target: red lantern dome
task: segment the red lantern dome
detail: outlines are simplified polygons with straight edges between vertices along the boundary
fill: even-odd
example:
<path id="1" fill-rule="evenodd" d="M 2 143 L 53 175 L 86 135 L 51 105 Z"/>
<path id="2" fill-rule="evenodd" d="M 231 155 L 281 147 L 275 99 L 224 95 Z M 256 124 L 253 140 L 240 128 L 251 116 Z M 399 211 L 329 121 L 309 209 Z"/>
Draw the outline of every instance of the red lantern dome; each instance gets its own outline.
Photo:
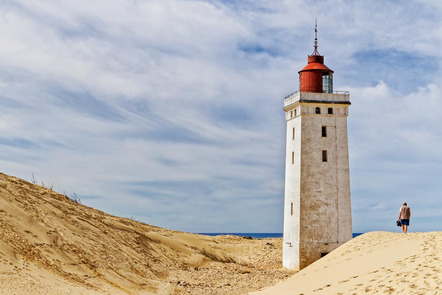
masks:
<path id="1" fill-rule="evenodd" d="M 300 92 L 328 93 L 333 93 L 333 71 L 324 65 L 324 56 L 320 55 L 317 49 L 318 48 L 317 41 L 317 26 L 315 26 L 315 43 L 314 47 L 315 49 L 312 55 L 308 56 L 308 65 L 303 68 L 299 73 L 300 87 Z"/>

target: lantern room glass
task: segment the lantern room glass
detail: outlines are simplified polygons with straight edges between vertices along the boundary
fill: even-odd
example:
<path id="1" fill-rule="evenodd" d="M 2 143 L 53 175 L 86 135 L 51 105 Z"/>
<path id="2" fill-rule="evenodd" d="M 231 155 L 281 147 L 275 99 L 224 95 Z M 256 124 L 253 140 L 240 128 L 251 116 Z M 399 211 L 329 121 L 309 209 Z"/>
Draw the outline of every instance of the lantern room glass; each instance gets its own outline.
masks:
<path id="1" fill-rule="evenodd" d="M 322 77 L 323 93 L 333 93 L 333 75 L 330 71 L 329 73 L 323 73 Z"/>

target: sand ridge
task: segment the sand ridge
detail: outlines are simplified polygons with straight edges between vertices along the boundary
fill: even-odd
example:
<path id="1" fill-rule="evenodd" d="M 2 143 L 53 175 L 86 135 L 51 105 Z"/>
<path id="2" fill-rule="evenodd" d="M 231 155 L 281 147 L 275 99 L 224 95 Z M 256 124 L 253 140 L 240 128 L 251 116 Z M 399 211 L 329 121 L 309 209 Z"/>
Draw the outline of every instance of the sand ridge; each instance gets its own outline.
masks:
<path id="1" fill-rule="evenodd" d="M 414 233 L 407 234 L 386 232 L 371 232 L 355 238 L 296 274 L 284 282 L 258 292 L 248 293 L 252 295 L 265 295 L 327 294 L 442 294 L 442 232 Z"/>
<path id="2" fill-rule="evenodd" d="M 0 174 L 0 294 L 47 294 L 113 294 L 243 294 L 276 283 L 294 273 L 281 268 L 281 239 L 249 239 L 233 236 L 212 237 L 164 229 L 125 218 L 116 217 L 74 202 L 65 196 L 53 191 L 11 176 Z"/>
<path id="3" fill-rule="evenodd" d="M 403 234 L 387 232 L 374 232 L 365 234 L 353 239 L 298 273 L 282 269 L 282 239 L 251 239 L 234 236 L 222 236 L 214 237 L 174 231 L 107 214 L 103 212 L 74 202 L 65 196 L 53 191 L 11 176 L 0 174 L 0 294 L 30 295 L 39 294 L 52 295 L 71 294 L 75 295 L 122 294 L 230 294 L 278 295 L 311 294 L 442 294 L 442 232 L 416 233 Z"/>

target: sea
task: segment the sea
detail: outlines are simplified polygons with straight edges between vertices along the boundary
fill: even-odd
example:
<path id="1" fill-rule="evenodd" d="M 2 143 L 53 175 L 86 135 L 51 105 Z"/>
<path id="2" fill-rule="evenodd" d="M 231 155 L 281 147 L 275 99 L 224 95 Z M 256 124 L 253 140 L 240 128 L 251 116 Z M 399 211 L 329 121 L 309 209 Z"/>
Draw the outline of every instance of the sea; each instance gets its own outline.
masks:
<path id="1" fill-rule="evenodd" d="M 283 237 L 283 233 L 198 233 L 201 234 L 210 236 L 227 235 L 232 235 L 244 237 L 254 238 L 258 239 L 269 238 L 281 238 Z M 353 233 L 353 238 L 354 238 L 364 233 Z"/>

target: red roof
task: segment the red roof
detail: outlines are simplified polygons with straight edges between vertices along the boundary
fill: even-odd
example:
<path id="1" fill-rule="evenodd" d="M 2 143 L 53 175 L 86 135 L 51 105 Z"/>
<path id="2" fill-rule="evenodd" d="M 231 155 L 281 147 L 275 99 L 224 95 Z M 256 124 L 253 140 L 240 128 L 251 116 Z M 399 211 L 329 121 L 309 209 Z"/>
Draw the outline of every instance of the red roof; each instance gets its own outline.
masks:
<path id="1" fill-rule="evenodd" d="M 331 72 L 333 73 L 333 71 L 323 64 L 321 63 L 310 63 L 306 66 L 300 71 L 298 73 L 305 71 L 318 70 L 322 71 Z"/>

